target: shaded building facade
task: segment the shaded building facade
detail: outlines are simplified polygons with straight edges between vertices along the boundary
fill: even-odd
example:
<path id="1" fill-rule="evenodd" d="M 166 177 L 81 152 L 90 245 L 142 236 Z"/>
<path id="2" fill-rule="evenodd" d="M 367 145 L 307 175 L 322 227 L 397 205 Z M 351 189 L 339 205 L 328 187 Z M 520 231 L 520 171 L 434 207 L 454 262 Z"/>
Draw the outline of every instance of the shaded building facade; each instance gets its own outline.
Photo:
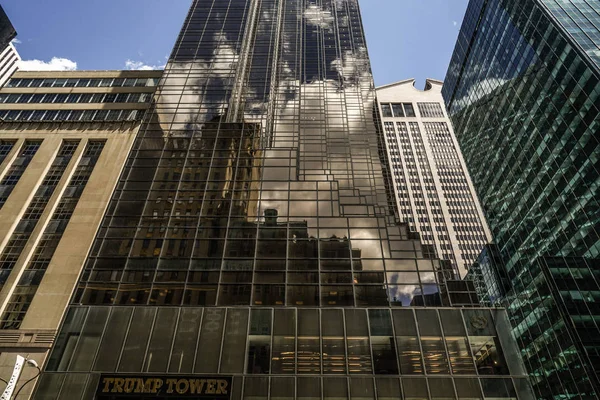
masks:
<path id="1" fill-rule="evenodd" d="M 15 47 L 11 42 L 17 35 L 16 31 L 10 20 L 0 4 L 0 86 L 1 88 L 4 84 L 17 69 L 20 57 Z"/>
<path id="2" fill-rule="evenodd" d="M 118 179 L 161 72 L 113 71 L 79 71 L 75 72 L 17 72 L 0 92 L 0 345 L 0 377 L 10 377 L 17 354 L 27 355 L 42 365 L 53 342 L 91 245 Z M 25 368 L 18 388 L 37 371 L 33 368 Z M 28 398 L 33 388 L 31 384 L 24 387 L 18 398 Z"/>
<path id="3" fill-rule="evenodd" d="M 447 304 L 442 290 L 448 270 L 395 215 L 382 139 L 377 130 L 375 93 L 357 1 L 195 0 L 160 81 L 152 107 L 144 119 L 88 257 L 55 346 L 34 394 L 35 399 L 91 399 L 211 397 L 241 399 L 452 398 L 530 399 L 527 379 L 509 334 L 505 310 L 474 307 L 466 311 L 440 307 Z"/>
<path id="4" fill-rule="evenodd" d="M 8 16 L 1 5 L 0 7 L 0 49 L 3 50 L 10 44 L 12 40 L 16 37 L 17 33 L 13 25 Z"/>
<path id="5" fill-rule="evenodd" d="M 420 233 L 423 243 L 434 247 L 438 257 L 450 261 L 457 274 L 464 277 L 484 246 L 491 241 L 491 236 L 457 142 L 441 93 L 443 82 L 428 79 L 424 91 L 414 88 L 414 78 L 377 88 L 377 100 L 382 121 L 395 198 L 401 220 L 409 224 L 412 229 Z"/>
<path id="6" fill-rule="evenodd" d="M 600 252 L 599 147 L 598 133 L 600 117 L 600 75 L 595 50 L 599 37 L 597 5 L 592 2 L 537 0 L 517 1 L 504 0 L 486 1 L 472 0 L 469 5 L 449 69 L 443 92 L 461 148 L 500 254 L 500 258 L 487 257 L 486 267 L 495 266 L 497 273 L 482 273 L 489 278 L 490 298 L 497 298 L 508 307 L 514 334 L 518 340 L 538 398 L 598 398 L 600 362 L 600 271 L 597 266 Z M 510 282 L 505 293 L 498 289 L 505 287 L 506 279 Z"/>

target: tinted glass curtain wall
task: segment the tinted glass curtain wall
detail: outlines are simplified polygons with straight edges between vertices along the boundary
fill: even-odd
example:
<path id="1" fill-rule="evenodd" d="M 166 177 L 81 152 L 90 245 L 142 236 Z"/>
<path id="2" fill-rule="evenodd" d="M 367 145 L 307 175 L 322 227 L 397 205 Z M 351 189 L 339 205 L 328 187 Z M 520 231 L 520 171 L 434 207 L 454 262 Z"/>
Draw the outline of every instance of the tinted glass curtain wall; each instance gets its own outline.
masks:
<path id="1" fill-rule="evenodd" d="M 539 398 L 598 398 L 600 361 L 600 200 L 598 188 L 600 184 L 599 144 L 600 100 L 600 77 L 594 47 L 600 35 L 600 18 L 598 1 L 506 0 L 472 0 L 469 5 L 447 76 L 444 94 L 462 151 L 503 260 L 497 272 L 487 275 L 508 277 L 511 283 L 509 291 L 502 294 L 509 311 L 514 332 L 519 339 L 524 358 L 534 381 Z M 490 289 L 504 286 L 496 282 L 489 282 Z"/>
<path id="2" fill-rule="evenodd" d="M 473 309 L 473 314 L 447 314 L 448 330 L 443 332 L 436 308 L 425 314 L 399 313 L 392 324 L 391 306 L 442 306 L 443 275 L 455 276 L 449 265 L 425 253 L 418 236 L 399 223 L 391 207 L 381 138 L 376 128 L 375 94 L 357 0 L 198 0 L 193 3 L 107 211 L 35 396 L 39 399 L 120 399 L 119 393 L 153 393 L 169 399 L 177 394 L 218 394 L 237 399 L 295 398 L 355 398 L 374 399 L 376 389 L 382 398 L 400 397 L 400 361 L 409 374 L 440 374 L 439 384 L 421 378 L 407 385 L 407 397 L 430 399 L 430 391 L 454 398 L 460 393 L 504 399 L 527 398 L 527 383 L 506 331 L 504 310 Z M 375 385 L 375 374 L 393 376 Z M 419 353 L 424 345 L 431 357 L 425 361 Z M 403 356 L 398 356 L 396 341 L 402 342 Z"/>

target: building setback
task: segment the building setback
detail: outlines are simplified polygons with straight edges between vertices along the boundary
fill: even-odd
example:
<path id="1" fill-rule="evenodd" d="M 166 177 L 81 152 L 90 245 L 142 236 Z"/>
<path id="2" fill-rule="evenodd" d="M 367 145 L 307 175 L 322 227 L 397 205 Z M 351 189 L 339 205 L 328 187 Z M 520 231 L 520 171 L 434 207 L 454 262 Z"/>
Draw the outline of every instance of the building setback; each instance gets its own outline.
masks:
<path id="1" fill-rule="evenodd" d="M 0 238 L 0 376 L 10 378 L 17 354 L 27 355 L 42 365 L 53 342 L 87 255 L 140 124 L 162 71 L 79 71 L 75 72 L 16 72 L 0 93 Z M 37 371 L 33 368 L 25 368 L 18 388 Z M 28 398 L 33 388 L 31 384 L 24 387 L 19 398 Z"/>
<path id="2" fill-rule="evenodd" d="M 0 4 L 0 89 L 4 84 L 17 69 L 20 57 L 15 47 L 11 42 L 17 35 L 16 31 L 10 20 L 3 9 Z"/>
<path id="3" fill-rule="evenodd" d="M 514 334 L 518 340 L 539 399 L 596 399 L 600 397 L 600 199 L 600 150 L 598 133 L 600 128 L 600 71 L 598 67 L 599 21 L 597 2 L 538 0 L 472 0 L 469 5 L 444 85 L 443 92 L 458 140 L 497 246 L 488 248 L 478 262 L 476 275 L 488 278 L 488 298 L 508 306 Z"/>
<path id="4" fill-rule="evenodd" d="M 0 54 L 0 87 L 2 87 L 8 80 L 11 76 L 18 68 L 18 64 L 21 59 L 16 49 L 12 43 L 9 43 Z"/>
<path id="5" fill-rule="evenodd" d="M 414 88 L 414 80 L 410 79 L 377 88 L 377 98 L 396 201 L 401 220 L 408 223 L 412 229 L 420 233 L 423 243 L 434 247 L 439 257 L 450 261 L 457 274 L 464 277 L 484 246 L 492 240 L 454 134 L 454 130 L 445 110 L 445 105 L 441 94 L 442 82 L 428 79 L 424 91 Z"/>
<path id="6" fill-rule="evenodd" d="M 492 398 L 497 399 L 532 398 L 509 328 L 505 310 L 478 307 L 450 309 L 443 289 L 449 264 L 425 251 L 419 237 L 395 216 L 382 137 L 377 133 L 375 93 L 357 0 L 304 1 L 196 0 L 192 5 L 159 84 L 151 111 L 147 113 L 108 207 L 36 392 L 34 399 L 89 399 L 213 397 L 225 399 L 389 399 Z"/>

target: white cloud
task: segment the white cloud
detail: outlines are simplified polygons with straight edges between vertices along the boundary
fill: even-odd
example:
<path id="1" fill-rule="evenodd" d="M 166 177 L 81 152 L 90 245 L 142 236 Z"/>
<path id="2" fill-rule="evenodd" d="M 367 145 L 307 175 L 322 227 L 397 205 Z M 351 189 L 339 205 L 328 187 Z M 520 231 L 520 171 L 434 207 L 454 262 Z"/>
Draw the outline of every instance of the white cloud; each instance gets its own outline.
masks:
<path id="1" fill-rule="evenodd" d="M 452 21 L 453 25 L 456 26 L 458 25 L 458 22 L 456 21 Z"/>
<path id="2" fill-rule="evenodd" d="M 77 63 L 71 60 L 64 58 L 54 57 L 48 62 L 36 59 L 32 60 L 23 60 L 18 63 L 18 68 L 23 71 L 71 71 L 77 69 Z"/>
<path id="3" fill-rule="evenodd" d="M 17 38 L 15 38 L 10 42 L 14 45 L 17 45 L 22 43 L 22 41 Z"/>
<path id="4" fill-rule="evenodd" d="M 304 11 L 304 16 L 306 19 L 308 24 L 316 25 L 324 29 L 331 28 L 334 21 L 334 17 L 332 16 L 331 12 L 323 9 L 316 5 L 311 5 Z"/>
<path id="5" fill-rule="evenodd" d="M 125 68 L 129 70 L 155 70 L 164 69 L 165 65 L 150 65 L 146 64 L 143 62 L 139 61 L 135 61 L 128 59 L 125 63 Z"/>

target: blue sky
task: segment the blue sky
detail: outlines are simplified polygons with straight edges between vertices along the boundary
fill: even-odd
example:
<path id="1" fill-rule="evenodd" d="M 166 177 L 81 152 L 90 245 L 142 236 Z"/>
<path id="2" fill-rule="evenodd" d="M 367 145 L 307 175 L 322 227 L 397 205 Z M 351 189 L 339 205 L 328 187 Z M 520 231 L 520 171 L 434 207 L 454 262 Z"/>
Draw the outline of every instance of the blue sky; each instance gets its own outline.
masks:
<path id="1" fill-rule="evenodd" d="M 65 59 L 53 61 L 53 66 L 73 67 L 75 62 L 78 69 L 120 69 L 161 66 L 170 52 L 192 0 L 0 0 L 2 5 L 18 31 L 18 50 L 24 60 L 39 60 L 47 64 L 54 58 Z M 417 86 L 422 87 L 427 77 L 443 80 L 468 0 L 360 0 L 363 17 L 376 84 L 381 85 L 413 77 L 417 79 Z"/>

